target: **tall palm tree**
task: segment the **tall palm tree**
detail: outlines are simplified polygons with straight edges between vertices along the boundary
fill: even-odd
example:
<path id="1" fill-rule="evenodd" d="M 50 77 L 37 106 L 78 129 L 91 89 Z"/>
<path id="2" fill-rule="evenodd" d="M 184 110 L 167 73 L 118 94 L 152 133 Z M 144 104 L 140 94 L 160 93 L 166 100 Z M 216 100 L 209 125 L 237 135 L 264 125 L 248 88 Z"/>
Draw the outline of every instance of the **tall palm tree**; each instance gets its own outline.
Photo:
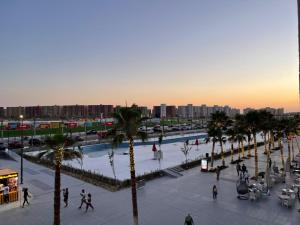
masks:
<path id="1" fill-rule="evenodd" d="M 267 144 L 270 143 L 270 135 L 268 135 L 271 129 L 271 122 L 273 118 L 273 115 L 265 110 L 260 110 L 262 111 L 259 111 L 261 123 L 259 124 L 260 128 L 260 129 L 263 133 L 264 143 L 264 153 L 267 154 L 267 155 L 269 159 L 270 154 L 270 150 Z M 267 136 L 269 137 L 267 141 Z"/>
<path id="2" fill-rule="evenodd" d="M 251 134 L 252 134 L 253 138 L 255 154 L 255 176 L 257 179 L 258 175 L 258 157 L 257 146 L 257 142 L 256 135 L 259 130 L 259 125 L 261 121 L 260 119 L 260 115 L 258 111 L 254 110 L 252 111 L 251 111 L 246 114 L 245 115 L 245 121 L 248 129 Z"/>
<path id="3" fill-rule="evenodd" d="M 277 118 L 275 125 L 275 133 L 277 140 L 278 138 L 278 143 L 280 150 L 282 166 L 283 170 L 285 170 L 285 163 L 284 158 L 283 147 L 282 140 L 284 136 L 284 131 L 286 124 L 285 126 L 286 121 L 282 120 L 283 119 L 279 120 Z"/>
<path id="4" fill-rule="evenodd" d="M 67 160 L 74 159 L 82 160 L 82 152 L 80 151 L 76 151 L 72 148 L 73 149 L 68 149 L 67 147 L 74 145 L 74 140 L 69 137 L 61 135 L 53 135 L 55 136 L 47 137 L 45 142 L 49 149 L 49 150 L 42 152 L 37 157 L 49 160 L 54 163 L 55 170 L 54 199 L 54 220 L 53 224 L 56 225 L 60 225 L 60 204 L 61 200 L 60 197 L 61 191 L 60 193 L 61 185 L 61 165 L 63 160 Z"/>
<path id="5" fill-rule="evenodd" d="M 237 134 L 235 129 L 233 128 L 235 127 L 233 127 L 229 128 L 226 132 L 227 137 L 228 135 L 228 141 L 230 142 L 231 146 L 231 163 L 233 163 L 234 159 L 233 157 L 234 153 L 234 144 L 237 140 Z"/>
<path id="6" fill-rule="evenodd" d="M 217 137 L 220 144 L 221 149 L 221 153 L 222 165 L 225 166 L 224 150 L 223 146 L 224 140 L 224 135 L 226 131 L 228 126 L 230 125 L 230 121 L 228 116 L 227 116 L 225 112 L 219 111 L 217 111 L 211 114 L 211 119 L 209 123 L 209 126 L 214 128 L 215 129 L 217 133 Z"/>
<path id="7" fill-rule="evenodd" d="M 235 118 L 235 130 L 236 128 L 238 142 L 240 143 L 242 150 L 242 157 L 243 159 L 247 158 L 245 156 L 244 141 L 246 141 L 245 135 L 247 134 L 247 128 L 246 124 L 245 117 L 244 115 L 239 115 L 238 113 Z"/>
<path id="8" fill-rule="evenodd" d="M 110 133 L 113 137 L 113 144 L 116 146 L 122 143 L 125 139 L 129 141 L 129 148 L 130 166 L 131 186 L 132 196 L 133 218 L 134 225 L 139 225 L 138 216 L 137 194 L 136 187 L 135 162 L 134 157 L 134 138 L 138 137 L 144 141 L 147 137 L 147 133 L 143 131 L 139 131 L 138 129 L 142 123 L 142 122 L 147 119 L 142 117 L 142 113 L 136 105 L 132 105 L 131 107 L 121 107 L 112 115 L 115 120 L 115 124 L 113 128 Z"/>
<path id="9" fill-rule="evenodd" d="M 211 142 L 212 140 L 212 144 L 211 159 L 211 163 L 210 167 L 213 168 L 214 163 L 214 159 L 215 143 L 217 142 L 218 138 L 217 139 L 218 133 L 218 132 L 215 128 L 215 127 L 210 124 L 208 124 L 208 137 L 209 135 Z"/>

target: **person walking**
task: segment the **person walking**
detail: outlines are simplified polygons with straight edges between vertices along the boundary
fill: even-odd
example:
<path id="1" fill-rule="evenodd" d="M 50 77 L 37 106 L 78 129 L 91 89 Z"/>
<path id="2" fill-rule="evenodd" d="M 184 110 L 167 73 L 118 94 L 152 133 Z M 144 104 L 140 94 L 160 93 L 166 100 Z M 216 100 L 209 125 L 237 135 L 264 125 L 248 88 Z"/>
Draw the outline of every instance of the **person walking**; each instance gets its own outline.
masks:
<path id="1" fill-rule="evenodd" d="M 69 195 L 68 188 L 64 189 L 63 190 L 63 200 L 65 204 L 65 207 L 69 206 L 68 205 L 68 199 Z"/>
<path id="2" fill-rule="evenodd" d="M 185 221 L 184 225 L 194 225 L 193 219 L 190 214 L 188 214 L 185 219 Z"/>
<path id="3" fill-rule="evenodd" d="M 272 165 L 272 161 L 270 157 L 269 159 L 269 163 L 268 161 L 269 167 L 270 169 Z"/>
<path id="4" fill-rule="evenodd" d="M 220 171 L 220 167 L 218 165 L 216 169 L 217 181 L 219 181 Z"/>
<path id="5" fill-rule="evenodd" d="M 236 168 L 237 174 L 239 177 L 240 170 L 241 172 L 241 167 L 239 163 L 237 163 Z"/>
<path id="6" fill-rule="evenodd" d="M 217 191 L 217 188 L 215 184 L 213 187 L 213 192 L 212 190 L 213 194 L 213 199 L 217 199 L 217 193 L 218 195 Z"/>
<path id="7" fill-rule="evenodd" d="M 87 198 L 86 207 L 86 213 L 89 207 L 91 207 L 93 211 L 94 209 L 94 208 L 91 202 L 91 194 L 89 193 Z"/>
<path id="8" fill-rule="evenodd" d="M 245 173 L 247 169 L 244 163 L 242 166 L 242 172 L 244 176 L 244 172 Z"/>
<path id="9" fill-rule="evenodd" d="M 78 208 L 78 209 L 82 209 L 81 208 L 84 203 L 86 203 L 86 196 L 85 191 L 83 188 L 81 194 L 80 192 L 81 199 L 81 203 L 79 207 Z"/>
<path id="10" fill-rule="evenodd" d="M 28 198 L 29 197 L 30 197 L 28 190 L 28 188 L 23 188 L 23 197 L 24 199 L 22 207 L 23 209 L 26 202 L 28 206 L 29 205 Z"/>

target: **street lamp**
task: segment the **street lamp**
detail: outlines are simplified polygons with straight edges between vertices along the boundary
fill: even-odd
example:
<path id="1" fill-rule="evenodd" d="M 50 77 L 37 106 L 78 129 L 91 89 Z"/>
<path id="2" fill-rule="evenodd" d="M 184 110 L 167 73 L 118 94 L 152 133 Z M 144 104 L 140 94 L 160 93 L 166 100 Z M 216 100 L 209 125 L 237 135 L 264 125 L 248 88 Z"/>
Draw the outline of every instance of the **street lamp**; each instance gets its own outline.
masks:
<path id="1" fill-rule="evenodd" d="M 21 121 L 21 127 L 20 125 L 21 131 L 21 179 L 20 183 L 23 184 L 23 146 L 24 148 L 23 143 L 23 115 L 20 115 L 19 117 Z"/>

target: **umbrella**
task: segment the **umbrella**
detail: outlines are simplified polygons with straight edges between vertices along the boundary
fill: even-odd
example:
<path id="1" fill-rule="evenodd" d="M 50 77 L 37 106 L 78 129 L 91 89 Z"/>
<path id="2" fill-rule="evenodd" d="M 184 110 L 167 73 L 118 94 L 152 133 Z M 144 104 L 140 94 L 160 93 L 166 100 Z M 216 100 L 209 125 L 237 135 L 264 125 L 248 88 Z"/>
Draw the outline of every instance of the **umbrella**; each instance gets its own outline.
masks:
<path id="1" fill-rule="evenodd" d="M 154 144 L 153 143 L 152 151 L 155 152 L 157 151 L 156 145 Z"/>

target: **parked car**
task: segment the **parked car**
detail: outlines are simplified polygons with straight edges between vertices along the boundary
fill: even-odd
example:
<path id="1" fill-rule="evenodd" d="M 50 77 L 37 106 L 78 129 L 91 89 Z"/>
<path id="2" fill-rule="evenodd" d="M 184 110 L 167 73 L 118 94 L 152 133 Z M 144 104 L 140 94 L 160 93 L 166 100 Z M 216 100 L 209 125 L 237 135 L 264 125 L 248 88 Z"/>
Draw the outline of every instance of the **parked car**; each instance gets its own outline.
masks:
<path id="1" fill-rule="evenodd" d="M 23 148 L 24 147 L 21 142 L 15 141 L 14 142 L 10 142 L 8 146 L 9 149 L 16 149 Z"/>
<path id="2" fill-rule="evenodd" d="M 5 144 L 1 142 L 0 143 L 0 151 L 2 151 L 6 149 Z"/>
<path id="3" fill-rule="evenodd" d="M 28 144 L 32 146 L 32 145 L 37 146 L 41 145 L 42 143 L 43 142 L 39 139 L 35 138 L 31 138 L 30 140 L 29 138 Z"/>
<path id="4" fill-rule="evenodd" d="M 90 130 L 86 132 L 86 135 L 96 135 L 97 133 L 97 131 L 95 130 Z"/>

